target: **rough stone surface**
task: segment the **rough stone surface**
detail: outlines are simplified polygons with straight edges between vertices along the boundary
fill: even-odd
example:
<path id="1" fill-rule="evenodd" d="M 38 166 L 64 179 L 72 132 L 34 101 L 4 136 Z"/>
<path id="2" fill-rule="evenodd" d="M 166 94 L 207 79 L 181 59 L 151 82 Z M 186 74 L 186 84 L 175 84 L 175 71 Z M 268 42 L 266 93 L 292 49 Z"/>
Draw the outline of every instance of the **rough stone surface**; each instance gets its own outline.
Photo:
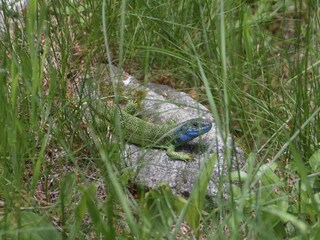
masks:
<path id="1" fill-rule="evenodd" d="M 129 167 L 133 167 L 137 172 L 135 180 L 136 183 L 150 188 L 156 188 L 162 183 L 169 185 L 174 193 L 180 195 L 187 196 L 191 193 L 194 183 L 195 183 L 202 165 L 206 159 L 217 152 L 218 158 L 208 187 L 207 194 L 210 197 L 217 197 L 219 177 L 226 177 L 226 161 L 224 157 L 225 144 L 224 144 L 210 112 L 205 107 L 194 100 L 187 94 L 183 92 L 179 92 L 167 86 L 151 83 L 144 87 L 147 95 L 143 102 L 144 110 L 143 114 L 147 116 L 148 120 L 160 124 L 172 120 L 179 123 L 192 118 L 201 117 L 206 119 L 212 121 L 213 125 L 211 131 L 204 135 L 177 149 L 177 151 L 190 153 L 195 157 L 193 161 L 187 162 L 176 160 L 171 160 L 166 154 L 165 150 L 153 149 L 144 149 L 132 144 L 126 144 L 126 162 Z M 235 148 L 235 153 L 232 159 L 232 170 L 238 169 L 244 165 L 244 155 L 240 148 Z M 128 76 L 124 81 L 126 87 L 131 90 L 138 87 L 142 87 L 132 76 Z M 227 197 L 229 193 L 225 192 L 222 194 Z M 224 187 L 221 189 L 228 189 Z"/>

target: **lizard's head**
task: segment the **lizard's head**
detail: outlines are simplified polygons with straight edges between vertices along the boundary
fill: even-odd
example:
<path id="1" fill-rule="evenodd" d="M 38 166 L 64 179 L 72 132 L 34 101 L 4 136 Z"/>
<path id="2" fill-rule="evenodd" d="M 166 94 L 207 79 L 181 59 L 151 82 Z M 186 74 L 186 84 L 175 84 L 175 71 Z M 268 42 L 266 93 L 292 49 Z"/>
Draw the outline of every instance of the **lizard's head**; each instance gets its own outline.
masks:
<path id="1" fill-rule="evenodd" d="M 210 131 L 212 127 L 212 123 L 200 118 L 198 118 L 194 119 L 188 120 L 178 125 L 175 132 L 173 141 L 173 145 L 178 146 L 180 146 L 189 141 Z"/>

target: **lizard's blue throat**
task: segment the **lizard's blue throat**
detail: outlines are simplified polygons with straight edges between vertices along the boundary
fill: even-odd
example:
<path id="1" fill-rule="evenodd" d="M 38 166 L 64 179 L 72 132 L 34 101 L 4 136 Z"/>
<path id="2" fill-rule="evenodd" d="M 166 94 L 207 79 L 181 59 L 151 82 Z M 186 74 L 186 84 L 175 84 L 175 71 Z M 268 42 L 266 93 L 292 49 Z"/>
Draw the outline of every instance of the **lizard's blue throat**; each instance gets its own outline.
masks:
<path id="1" fill-rule="evenodd" d="M 202 119 L 191 119 L 180 124 L 178 128 L 176 130 L 174 134 L 173 142 L 171 143 L 175 146 L 180 146 L 187 142 L 191 141 L 191 140 L 204 134 L 211 130 L 212 126 L 212 123 L 204 120 Z"/>

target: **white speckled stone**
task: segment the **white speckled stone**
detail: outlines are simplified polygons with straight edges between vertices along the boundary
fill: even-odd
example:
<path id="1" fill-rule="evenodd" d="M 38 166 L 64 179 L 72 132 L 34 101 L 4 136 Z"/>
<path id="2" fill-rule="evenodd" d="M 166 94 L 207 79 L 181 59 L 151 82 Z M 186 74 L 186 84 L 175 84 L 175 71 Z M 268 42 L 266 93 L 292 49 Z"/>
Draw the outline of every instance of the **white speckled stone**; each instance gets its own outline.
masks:
<path id="1" fill-rule="evenodd" d="M 174 193 L 180 195 L 189 196 L 199 174 L 200 167 L 206 159 L 217 152 L 218 156 L 216 165 L 213 170 L 207 193 L 208 197 L 216 197 L 218 192 L 218 183 L 220 178 L 223 177 L 223 196 L 228 197 L 227 168 L 227 162 L 224 158 L 225 145 L 220 135 L 210 111 L 194 100 L 186 93 L 177 91 L 167 86 L 150 83 L 144 88 L 147 92 L 146 98 L 143 102 L 144 108 L 144 114 L 149 119 L 147 120 L 161 124 L 169 120 L 173 120 L 178 123 L 192 118 L 201 117 L 214 123 L 211 131 L 183 146 L 176 150 L 179 151 L 190 153 L 194 156 L 194 160 L 189 162 L 174 160 L 170 160 L 165 151 L 157 149 L 146 149 L 130 144 L 126 145 L 126 162 L 129 167 L 133 167 L 136 171 L 136 175 L 135 182 L 149 188 L 156 188 L 162 183 L 169 185 Z M 244 155 L 242 150 L 237 147 L 233 147 L 236 153 L 232 158 L 231 163 L 233 171 L 244 166 Z M 130 89 L 143 87 L 130 75 L 130 81 L 127 80 L 125 86 Z M 232 148 L 232 144 L 228 144 L 228 149 Z"/>

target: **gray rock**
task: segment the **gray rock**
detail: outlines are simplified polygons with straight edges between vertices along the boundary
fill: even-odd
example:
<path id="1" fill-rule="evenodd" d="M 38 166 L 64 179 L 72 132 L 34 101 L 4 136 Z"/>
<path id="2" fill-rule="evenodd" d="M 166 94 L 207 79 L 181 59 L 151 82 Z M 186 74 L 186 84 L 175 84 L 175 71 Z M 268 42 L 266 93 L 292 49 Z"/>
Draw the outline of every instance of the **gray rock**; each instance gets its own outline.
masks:
<path id="1" fill-rule="evenodd" d="M 126 144 L 126 164 L 136 170 L 135 183 L 151 188 L 157 188 L 159 184 L 164 183 L 171 187 L 172 191 L 176 194 L 187 196 L 191 193 L 193 186 L 197 179 L 202 163 L 216 152 L 218 156 L 216 165 L 213 170 L 212 175 L 207 191 L 207 196 L 212 197 L 217 196 L 219 179 L 227 176 L 227 165 L 228 160 L 224 159 L 224 150 L 227 148 L 232 149 L 230 140 L 228 146 L 225 146 L 220 134 L 208 109 L 194 100 L 187 94 L 183 92 L 179 92 L 167 86 L 151 83 L 144 87 L 142 87 L 134 77 L 130 76 L 122 82 L 124 82 L 126 87 L 131 90 L 136 88 L 144 88 L 147 93 L 146 99 L 143 101 L 144 109 L 143 114 L 147 116 L 148 121 L 155 122 L 159 124 L 164 123 L 169 120 L 173 120 L 178 123 L 192 118 L 201 117 L 206 119 L 212 121 L 213 125 L 211 131 L 183 146 L 177 149 L 177 151 L 191 153 L 194 157 L 194 161 L 187 162 L 176 160 L 171 160 L 166 154 L 165 150 L 155 149 L 145 149 L 132 144 Z M 232 158 L 232 164 L 231 169 L 234 170 L 241 168 L 244 164 L 244 155 L 240 148 L 234 147 L 236 153 Z M 229 195 L 224 191 L 222 196 L 226 197 Z M 222 189 L 228 188 L 224 187 Z"/>

